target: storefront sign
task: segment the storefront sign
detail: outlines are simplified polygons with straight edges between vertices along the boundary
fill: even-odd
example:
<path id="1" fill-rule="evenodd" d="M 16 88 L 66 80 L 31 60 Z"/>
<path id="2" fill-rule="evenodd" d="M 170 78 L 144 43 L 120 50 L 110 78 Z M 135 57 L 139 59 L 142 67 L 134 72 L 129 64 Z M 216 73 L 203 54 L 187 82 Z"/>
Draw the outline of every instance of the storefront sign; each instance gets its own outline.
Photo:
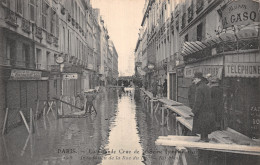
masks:
<path id="1" fill-rule="evenodd" d="M 225 76 L 228 77 L 260 77 L 260 63 L 226 63 L 225 66 Z"/>
<path id="2" fill-rule="evenodd" d="M 251 106 L 249 110 L 251 111 L 249 111 L 250 115 L 250 123 L 251 133 L 253 137 L 258 138 L 259 138 L 260 134 L 259 131 L 260 133 L 260 106 Z"/>
<path id="3" fill-rule="evenodd" d="M 202 72 L 204 77 L 208 74 L 211 74 L 212 77 L 215 77 L 221 79 L 222 72 L 223 68 L 223 66 L 206 65 L 202 66 L 185 67 L 184 71 L 184 75 L 186 78 L 190 78 L 194 77 L 194 73 L 197 72 Z"/>
<path id="4" fill-rule="evenodd" d="M 259 12 L 258 14 L 259 3 L 252 0 L 236 0 L 238 1 L 234 1 L 227 3 L 227 4 L 222 10 L 222 20 L 223 28 L 227 28 L 232 26 L 235 25 L 246 25 L 254 22 L 258 22 L 259 20 Z"/>
<path id="5" fill-rule="evenodd" d="M 25 70 L 12 69 L 11 72 L 10 79 L 13 80 L 41 80 L 41 76 L 42 72 L 41 71 L 37 71 Z"/>

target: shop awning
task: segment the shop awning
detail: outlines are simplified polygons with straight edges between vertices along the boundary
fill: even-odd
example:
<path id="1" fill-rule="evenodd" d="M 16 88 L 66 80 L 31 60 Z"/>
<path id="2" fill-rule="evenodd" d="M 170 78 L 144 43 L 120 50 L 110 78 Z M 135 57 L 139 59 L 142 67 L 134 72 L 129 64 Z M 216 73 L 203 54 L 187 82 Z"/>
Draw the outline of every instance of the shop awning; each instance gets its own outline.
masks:
<path id="1" fill-rule="evenodd" d="M 181 51 L 182 56 L 186 56 L 202 50 L 208 47 L 212 46 L 221 42 L 234 41 L 238 41 L 236 40 L 243 39 L 254 38 L 259 37 L 259 33 L 256 27 L 260 26 L 258 25 L 259 26 L 253 25 L 251 26 L 247 26 L 238 28 L 238 27 L 236 28 L 237 30 L 230 30 L 223 32 L 220 34 L 218 36 L 209 38 L 202 42 L 201 41 L 185 42 L 184 42 L 182 46 Z"/>
<path id="2" fill-rule="evenodd" d="M 184 42 L 183 46 L 182 47 L 182 55 L 185 56 L 189 54 L 191 54 L 202 50 L 209 46 L 210 46 L 210 44 L 205 42 L 196 41 L 194 42 Z"/>

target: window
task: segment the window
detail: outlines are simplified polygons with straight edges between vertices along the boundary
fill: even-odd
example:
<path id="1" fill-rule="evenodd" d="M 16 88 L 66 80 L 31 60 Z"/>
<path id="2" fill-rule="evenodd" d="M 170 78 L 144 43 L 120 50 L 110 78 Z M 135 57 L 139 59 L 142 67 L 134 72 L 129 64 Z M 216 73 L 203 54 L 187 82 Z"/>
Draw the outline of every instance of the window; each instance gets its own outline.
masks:
<path id="1" fill-rule="evenodd" d="M 47 5 L 45 1 L 42 1 L 42 28 L 46 30 L 47 28 L 47 20 L 48 10 L 49 6 Z"/>
<path id="2" fill-rule="evenodd" d="M 59 37 L 59 21 L 58 14 L 54 14 L 56 15 L 56 37 Z"/>
<path id="3" fill-rule="evenodd" d="M 201 41 L 202 39 L 202 33 L 203 27 L 201 22 L 197 27 L 197 41 Z"/>
<path id="4" fill-rule="evenodd" d="M 35 11 L 36 7 L 35 0 L 31 0 L 29 1 L 29 5 L 30 19 L 31 21 L 35 21 L 35 19 L 36 11 L 35 13 L 36 9 Z"/>
<path id="5" fill-rule="evenodd" d="M 6 54 L 5 61 L 6 59 L 6 64 L 14 65 L 15 64 L 16 52 L 16 47 L 15 40 L 9 39 L 7 37 L 6 44 Z"/>
<path id="6" fill-rule="evenodd" d="M 184 36 L 186 37 L 184 38 L 185 42 L 188 42 L 188 34 Z"/>
<path id="7" fill-rule="evenodd" d="M 50 68 L 50 52 L 47 51 L 46 54 L 46 69 L 49 70 Z"/>
<path id="8" fill-rule="evenodd" d="M 22 0 L 16 0 L 16 12 L 22 15 L 23 13 L 23 5 Z"/>
<path id="9" fill-rule="evenodd" d="M 55 32 L 55 28 L 56 28 L 55 24 L 56 20 L 56 13 L 52 8 L 51 13 L 51 20 L 50 25 L 51 23 L 50 29 L 50 31 L 53 35 Z"/>
<path id="10" fill-rule="evenodd" d="M 41 55 L 42 55 L 41 49 L 36 49 L 36 67 L 37 69 L 41 69 L 41 57 L 42 59 Z"/>
<path id="11" fill-rule="evenodd" d="M 30 61 L 30 54 L 29 49 L 30 49 L 28 44 L 23 44 L 22 55 L 22 62 L 24 62 L 26 67 L 29 67 Z"/>

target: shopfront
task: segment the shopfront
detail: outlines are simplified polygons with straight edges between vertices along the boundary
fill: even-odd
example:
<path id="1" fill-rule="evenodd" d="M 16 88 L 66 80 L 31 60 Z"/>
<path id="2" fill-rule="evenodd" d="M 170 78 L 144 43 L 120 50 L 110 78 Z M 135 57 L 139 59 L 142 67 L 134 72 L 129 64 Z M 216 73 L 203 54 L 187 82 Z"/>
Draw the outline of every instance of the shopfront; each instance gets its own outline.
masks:
<path id="1" fill-rule="evenodd" d="M 1 108 L 3 109 L 8 108 L 9 112 L 8 123 L 7 127 L 10 128 L 16 126 L 22 121 L 19 115 L 19 111 L 22 110 L 26 118 L 29 114 L 29 108 L 36 109 L 37 100 L 45 100 L 49 99 L 49 93 L 48 72 L 40 71 L 36 70 L 18 69 L 8 68 L 4 68 L 3 71 L 4 71 L 3 78 L 4 83 L 3 90 L 4 88 L 3 95 L 5 103 L 3 104 L 6 106 Z M 43 104 L 38 104 L 38 108 L 42 110 Z"/>
<path id="2" fill-rule="evenodd" d="M 212 77 L 217 78 L 221 81 L 222 80 L 223 68 L 223 56 L 215 56 L 217 57 L 212 57 L 209 59 L 204 60 L 199 62 L 190 63 L 188 64 L 184 67 L 178 67 L 177 71 L 178 81 L 178 101 L 188 106 L 189 105 L 188 98 L 188 90 L 192 83 L 192 78 L 194 77 L 194 73 L 197 72 L 202 72 L 204 77 L 206 77 L 207 74 L 210 74 Z"/>
<path id="3" fill-rule="evenodd" d="M 247 53 L 236 55 L 226 55 L 225 60 L 223 85 L 224 89 L 224 102 L 225 114 L 227 125 L 235 130 L 253 138 L 260 138 L 260 55 L 259 51 L 254 53 Z"/>

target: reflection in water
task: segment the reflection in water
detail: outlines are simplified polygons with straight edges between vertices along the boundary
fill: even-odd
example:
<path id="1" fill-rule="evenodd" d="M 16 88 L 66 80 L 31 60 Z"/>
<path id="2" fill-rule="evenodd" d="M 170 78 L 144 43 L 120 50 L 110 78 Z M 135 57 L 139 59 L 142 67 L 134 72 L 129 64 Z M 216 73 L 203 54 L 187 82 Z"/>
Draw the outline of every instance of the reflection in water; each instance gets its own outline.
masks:
<path id="1" fill-rule="evenodd" d="M 101 164 L 104 165 L 110 164 L 112 165 L 121 164 L 119 165 L 128 164 L 136 164 L 134 165 L 142 164 L 142 148 L 139 142 L 140 140 L 139 136 L 138 135 L 136 117 L 135 119 L 136 111 L 136 107 L 132 100 L 127 96 L 129 95 L 124 95 L 120 98 L 117 108 L 116 106 L 117 112 L 117 114 L 111 125 L 111 132 L 110 132 L 107 146 L 105 146 L 105 150 L 111 152 L 111 154 L 109 155 L 105 155 L 103 156 L 103 160 Z M 129 90 L 129 89 L 126 91 L 131 91 L 132 94 L 133 90 L 133 89 Z M 128 92 L 130 97 L 131 97 L 130 92 Z"/>
<path id="2" fill-rule="evenodd" d="M 151 117 L 151 113 L 140 103 L 140 91 L 130 88 L 126 88 L 126 93 L 119 94 L 118 90 L 114 89 L 107 89 L 105 92 L 98 95 L 95 104 L 98 114 L 89 116 L 85 118 L 61 118 L 57 120 L 51 113 L 47 116 L 36 121 L 35 128 L 35 132 L 32 136 L 28 138 L 28 133 L 25 126 L 20 126 L 8 132 L 4 137 L 0 138 L 0 164 L 9 165 L 93 165 L 100 164 L 104 165 L 125 164 L 130 165 L 145 164 L 149 165 L 168 164 L 173 164 L 173 154 L 167 154 L 164 150 L 170 151 L 174 149 L 164 147 L 156 146 L 154 142 L 159 136 L 164 135 L 176 134 L 173 128 L 175 121 L 172 120 L 172 114 L 169 114 L 169 120 L 167 120 L 167 127 L 161 126 L 161 114 L 159 113 L 155 116 Z"/>

